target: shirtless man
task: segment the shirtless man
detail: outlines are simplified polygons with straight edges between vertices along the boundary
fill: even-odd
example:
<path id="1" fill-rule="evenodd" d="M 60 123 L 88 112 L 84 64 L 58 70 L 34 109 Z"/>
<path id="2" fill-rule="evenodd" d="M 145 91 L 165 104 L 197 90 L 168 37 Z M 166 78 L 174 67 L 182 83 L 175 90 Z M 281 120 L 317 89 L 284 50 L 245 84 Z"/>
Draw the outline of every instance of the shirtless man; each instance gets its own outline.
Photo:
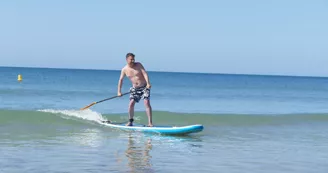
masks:
<path id="1" fill-rule="evenodd" d="M 152 108 L 150 104 L 150 92 L 151 84 L 150 84 L 148 75 L 144 68 L 142 64 L 138 62 L 135 62 L 135 55 L 129 52 L 126 56 L 127 65 L 126 66 L 122 68 L 118 84 L 118 96 L 122 96 L 121 90 L 124 76 L 125 77 L 126 75 L 130 80 L 132 84 L 132 86 L 130 89 L 130 97 L 129 110 L 128 108 L 129 114 L 129 122 L 125 125 L 130 126 L 134 125 L 133 124 L 134 108 L 135 103 L 140 101 L 140 99 L 144 99 L 144 103 L 146 108 L 146 112 L 148 117 L 148 126 L 151 127 L 153 126 L 152 121 Z"/>

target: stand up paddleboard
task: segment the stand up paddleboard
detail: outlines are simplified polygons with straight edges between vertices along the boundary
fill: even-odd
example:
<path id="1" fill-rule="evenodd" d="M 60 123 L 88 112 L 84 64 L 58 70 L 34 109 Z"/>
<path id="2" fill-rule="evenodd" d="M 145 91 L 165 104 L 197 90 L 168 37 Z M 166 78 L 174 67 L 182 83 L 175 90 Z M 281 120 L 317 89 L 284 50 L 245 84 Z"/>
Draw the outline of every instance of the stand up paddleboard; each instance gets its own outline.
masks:
<path id="1" fill-rule="evenodd" d="M 203 130 L 203 125 L 199 124 L 184 126 L 178 126 L 180 127 L 172 126 L 157 126 L 149 127 L 142 124 L 135 124 L 132 126 L 128 126 L 124 125 L 127 123 L 115 123 L 108 121 L 102 121 L 102 123 L 100 124 L 121 130 L 128 131 L 137 131 L 151 133 L 155 133 L 169 135 L 182 135 L 199 132 Z"/>

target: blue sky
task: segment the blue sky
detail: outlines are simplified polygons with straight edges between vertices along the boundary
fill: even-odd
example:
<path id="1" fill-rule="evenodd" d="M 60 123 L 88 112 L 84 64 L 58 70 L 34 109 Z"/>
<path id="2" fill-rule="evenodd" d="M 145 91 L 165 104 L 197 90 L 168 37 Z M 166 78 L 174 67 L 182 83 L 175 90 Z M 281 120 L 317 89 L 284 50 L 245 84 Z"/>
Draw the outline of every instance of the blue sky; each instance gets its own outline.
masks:
<path id="1" fill-rule="evenodd" d="M 63 68 L 118 69 L 125 65 L 125 53 L 130 52 L 136 53 L 136 61 L 141 61 L 149 71 L 169 71 L 250 74 L 294 75 L 317 76 L 328 76 L 328 11 L 328 1 L 324 0 L 236 0 L 222 1 L 218 0 L 204 1 L 185 0 L 147 1 L 68 0 L 55 0 L 51 1 L 35 0 L 11 0 L 9 1 L 0 1 L 0 35 L 1 57 L 0 66 L 55 67 Z"/>

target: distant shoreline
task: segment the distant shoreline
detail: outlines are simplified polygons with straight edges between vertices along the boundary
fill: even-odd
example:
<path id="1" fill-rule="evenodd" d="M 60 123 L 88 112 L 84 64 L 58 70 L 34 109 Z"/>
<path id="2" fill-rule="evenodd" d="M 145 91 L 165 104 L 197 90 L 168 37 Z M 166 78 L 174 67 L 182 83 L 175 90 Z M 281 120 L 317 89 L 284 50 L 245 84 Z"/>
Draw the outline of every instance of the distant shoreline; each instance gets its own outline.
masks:
<path id="1" fill-rule="evenodd" d="M 160 71 L 148 70 L 148 72 L 155 73 L 168 73 L 187 74 L 195 74 L 214 75 L 226 75 L 245 76 L 256 76 L 275 77 L 291 77 L 310 78 L 328 78 L 328 76 L 315 76 L 297 75 L 290 75 L 272 74 L 254 74 L 230 73 L 219 73 L 201 72 L 173 71 Z M 89 68 L 91 69 L 85 68 L 69 68 L 51 67 L 33 67 L 15 66 L 0 66 L 0 68 L 16 68 L 35 69 L 45 69 L 64 70 L 84 70 L 103 71 L 114 71 L 118 72 L 121 70 L 115 69 L 95 69 Z"/>

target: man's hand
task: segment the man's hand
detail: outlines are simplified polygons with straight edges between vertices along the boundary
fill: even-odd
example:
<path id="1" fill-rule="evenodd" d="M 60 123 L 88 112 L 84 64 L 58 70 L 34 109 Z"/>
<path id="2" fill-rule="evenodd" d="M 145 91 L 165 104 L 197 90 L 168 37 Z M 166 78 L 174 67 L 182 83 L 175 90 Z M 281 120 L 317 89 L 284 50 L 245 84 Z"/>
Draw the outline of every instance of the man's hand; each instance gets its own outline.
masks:
<path id="1" fill-rule="evenodd" d="M 117 96 L 121 97 L 122 95 L 123 94 L 119 91 L 117 94 Z"/>
<path id="2" fill-rule="evenodd" d="M 150 89 L 151 88 L 151 84 L 149 82 L 146 87 L 146 88 Z"/>

